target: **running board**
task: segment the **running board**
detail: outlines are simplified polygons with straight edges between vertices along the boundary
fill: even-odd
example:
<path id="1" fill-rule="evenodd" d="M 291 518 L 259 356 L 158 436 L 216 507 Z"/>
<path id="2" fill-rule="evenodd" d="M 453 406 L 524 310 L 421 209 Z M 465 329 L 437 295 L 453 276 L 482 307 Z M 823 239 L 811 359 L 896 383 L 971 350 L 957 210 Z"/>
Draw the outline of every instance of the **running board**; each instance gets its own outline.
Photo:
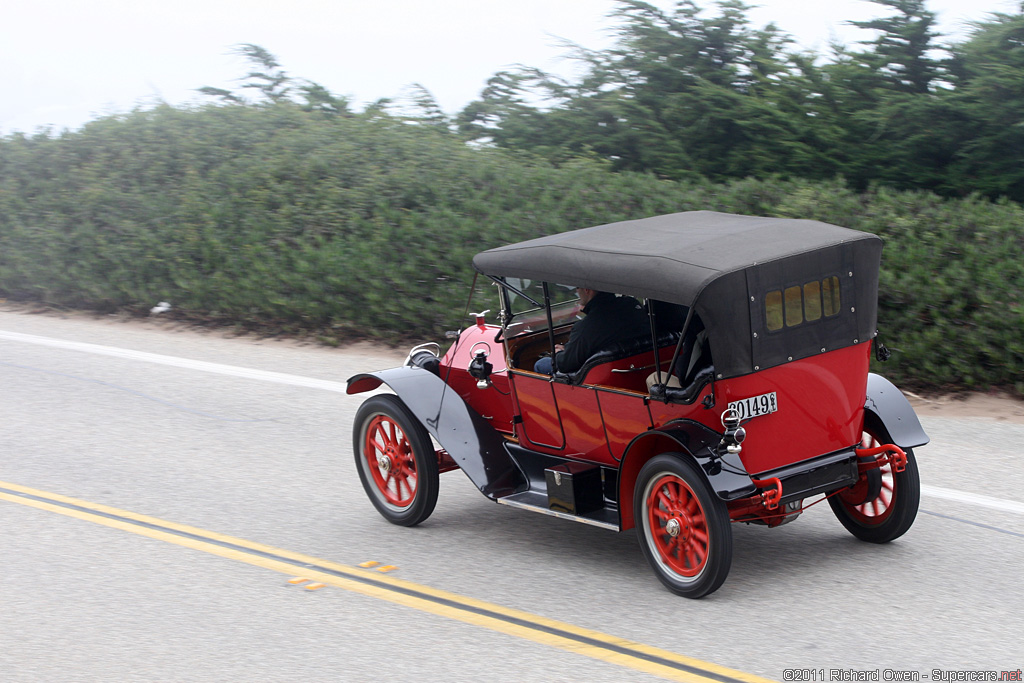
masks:
<path id="1" fill-rule="evenodd" d="M 550 509 L 547 495 L 533 491 L 527 491 L 502 497 L 496 499 L 497 503 L 508 506 L 532 511 L 551 516 L 578 522 L 618 532 L 621 530 L 618 520 L 617 509 L 604 508 L 588 513 L 584 516 L 575 515 Z"/>

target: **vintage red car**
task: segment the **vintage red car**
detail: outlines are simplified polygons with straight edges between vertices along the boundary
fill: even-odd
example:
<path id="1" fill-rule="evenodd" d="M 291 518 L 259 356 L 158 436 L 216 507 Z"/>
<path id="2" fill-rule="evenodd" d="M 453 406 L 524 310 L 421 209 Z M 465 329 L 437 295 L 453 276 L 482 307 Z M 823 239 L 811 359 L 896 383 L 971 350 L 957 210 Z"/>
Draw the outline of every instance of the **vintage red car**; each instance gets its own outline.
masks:
<path id="1" fill-rule="evenodd" d="M 388 521 L 405 526 L 421 523 L 435 509 L 439 473 L 461 468 L 484 495 L 496 502 L 619 531 L 636 528 L 644 553 L 663 584 L 679 595 L 699 598 L 721 587 L 732 561 L 732 523 L 757 523 L 772 527 L 797 519 L 810 497 L 825 496 L 839 521 L 858 539 L 882 544 L 905 534 L 916 517 L 921 489 L 913 448 L 929 442 L 911 406 L 895 385 L 868 370 L 871 355 L 888 353 L 877 341 L 877 294 L 882 242 L 877 236 L 815 221 L 745 216 L 699 211 L 620 222 L 553 235 L 484 251 L 473 259 L 477 271 L 497 284 L 497 325 L 478 314 L 442 357 L 437 343 L 416 347 L 402 367 L 350 377 L 348 393 L 366 392 L 385 385 L 393 392 L 373 395 L 360 406 L 354 426 L 356 468 L 373 505 Z M 536 361 L 566 342 L 581 313 L 575 287 L 635 298 L 644 313 L 642 321 L 571 373 L 534 371 Z"/>

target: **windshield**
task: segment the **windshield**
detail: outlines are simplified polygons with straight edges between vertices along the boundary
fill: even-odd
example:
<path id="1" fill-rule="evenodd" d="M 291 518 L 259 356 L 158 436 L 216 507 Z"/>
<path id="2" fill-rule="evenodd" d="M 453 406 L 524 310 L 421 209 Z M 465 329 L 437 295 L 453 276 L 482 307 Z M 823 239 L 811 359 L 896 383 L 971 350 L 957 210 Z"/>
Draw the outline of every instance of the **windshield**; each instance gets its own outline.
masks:
<path id="1" fill-rule="evenodd" d="M 504 278 L 508 286 L 503 288 L 507 305 L 507 336 L 513 337 L 522 334 L 546 330 L 548 326 L 548 319 L 543 307 L 544 297 L 543 281 L 515 278 Z M 552 321 L 556 327 L 572 322 L 582 308 L 574 286 L 548 283 L 548 288 L 551 304 Z"/>

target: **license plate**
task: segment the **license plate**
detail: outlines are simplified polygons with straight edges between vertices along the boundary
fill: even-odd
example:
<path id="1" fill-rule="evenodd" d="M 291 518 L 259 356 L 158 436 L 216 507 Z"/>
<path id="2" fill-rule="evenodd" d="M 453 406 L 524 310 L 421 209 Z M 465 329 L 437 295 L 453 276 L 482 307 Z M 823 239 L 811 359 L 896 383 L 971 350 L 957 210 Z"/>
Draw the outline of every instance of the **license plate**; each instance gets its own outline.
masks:
<path id="1" fill-rule="evenodd" d="M 729 401 L 728 408 L 737 412 L 741 421 L 755 417 L 772 413 L 778 411 L 778 404 L 776 392 L 771 392 L 757 396 L 730 402 Z"/>

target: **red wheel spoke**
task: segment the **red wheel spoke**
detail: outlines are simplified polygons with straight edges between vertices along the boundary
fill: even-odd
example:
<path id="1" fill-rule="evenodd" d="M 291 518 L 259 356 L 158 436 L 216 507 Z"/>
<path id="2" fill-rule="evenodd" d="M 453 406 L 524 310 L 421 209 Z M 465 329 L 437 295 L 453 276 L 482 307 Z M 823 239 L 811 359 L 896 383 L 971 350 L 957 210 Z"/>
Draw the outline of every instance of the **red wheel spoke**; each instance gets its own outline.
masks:
<path id="1" fill-rule="evenodd" d="M 391 438 L 389 435 L 387 428 L 387 422 L 381 421 L 377 426 L 377 430 L 383 443 L 386 445 L 391 445 Z"/>
<path id="2" fill-rule="evenodd" d="M 697 500 L 692 495 L 688 495 L 684 508 L 691 516 L 699 516 L 701 513 L 701 509 Z"/>
<path id="3" fill-rule="evenodd" d="M 696 569 L 701 563 L 701 559 L 693 546 L 689 545 L 685 554 L 686 562 L 689 569 Z"/>
<path id="4" fill-rule="evenodd" d="M 694 528 L 691 532 L 693 539 L 699 542 L 703 545 L 707 545 L 709 541 L 709 536 L 703 528 Z"/>
<path id="5" fill-rule="evenodd" d="M 394 480 L 394 494 L 391 501 L 396 504 L 405 504 L 411 501 L 414 494 L 415 488 L 413 484 L 408 479 L 403 473 L 396 473 Z"/>
<path id="6" fill-rule="evenodd" d="M 382 449 L 387 446 L 389 442 L 387 434 L 382 424 L 377 424 L 372 431 L 375 437 L 377 437 L 383 445 Z"/>
<path id="7" fill-rule="evenodd" d="M 695 545 L 695 552 L 699 560 L 701 564 L 706 560 L 707 554 L 708 545 L 706 544 Z"/>
<path id="8" fill-rule="evenodd" d="M 666 553 L 671 556 L 678 556 L 682 551 L 678 537 L 669 536 L 666 545 Z"/>
<path id="9" fill-rule="evenodd" d="M 679 499 L 679 490 L 677 485 L 672 481 L 667 482 L 661 487 L 667 504 L 672 505 L 677 504 Z"/>

